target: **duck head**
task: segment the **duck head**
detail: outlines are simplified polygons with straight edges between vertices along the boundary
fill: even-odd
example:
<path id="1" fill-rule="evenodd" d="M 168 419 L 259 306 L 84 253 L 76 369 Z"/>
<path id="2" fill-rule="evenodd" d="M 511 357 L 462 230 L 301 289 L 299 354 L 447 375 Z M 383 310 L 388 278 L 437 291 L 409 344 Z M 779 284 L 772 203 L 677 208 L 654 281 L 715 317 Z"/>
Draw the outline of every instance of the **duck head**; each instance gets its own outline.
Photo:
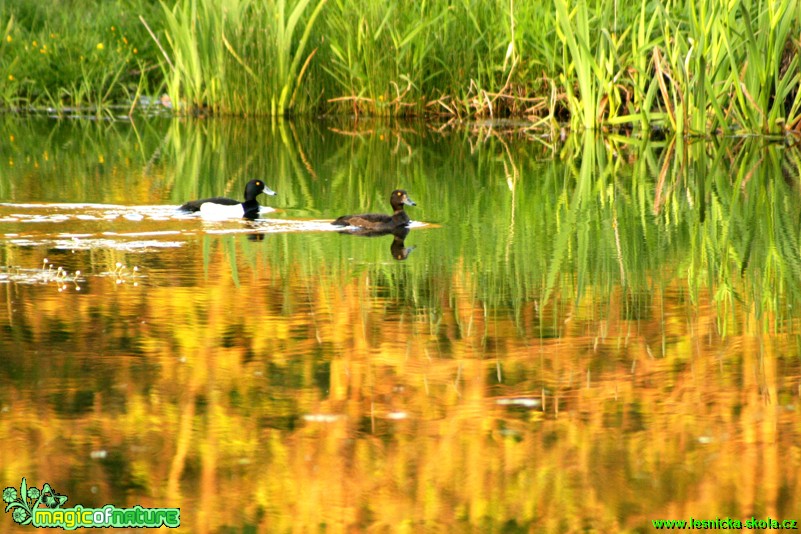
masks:
<path id="1" fill-rule="evenodd" d="M 390 202 L 395 212 L 396 211 L 403 210 L 403 205 L 416 206 L 416 203 L 410 198 L 405 190 L 394 190 L 391 194 Z"/>
<path id="2" fill-rule="evenodd" d="M 267 195 L 272 196 L 276 195 L 276 193 L 268 187 L 266 185 L 263 181 L 258 179 L 255 179 L 250 181 L 246 184 L 244 197 L 246 201 L 250 200 L 254 200 L 259 194 L 263 193 Z"/>

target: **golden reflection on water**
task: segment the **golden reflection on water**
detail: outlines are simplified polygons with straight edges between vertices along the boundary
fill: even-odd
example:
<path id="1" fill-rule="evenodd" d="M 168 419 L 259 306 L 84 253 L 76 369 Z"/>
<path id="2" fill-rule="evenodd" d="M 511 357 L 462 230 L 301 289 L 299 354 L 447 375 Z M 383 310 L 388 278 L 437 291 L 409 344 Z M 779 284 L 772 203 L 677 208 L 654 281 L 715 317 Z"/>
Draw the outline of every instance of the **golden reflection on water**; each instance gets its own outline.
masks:
<path id="1" fill-rule="evenodd" d="M 619 290 L 602 306 L 591 292 L 578 303 L 555 301 L 552 310 L 539 310 L 535 300 L 524 306 L 518 319 L 508 308 L 489 311 L 472 297 L 473 274 L 457 269 L 448 284 L 452 292 L 436 295 L 440 312 L 414 306 L 403 290 L 394 296 L 375 273 L 307 275 L 296 267 L 281 273 L 264 256 L 231 263 L 223 239 L 214 238 L 206 261 L 200 260 L 197 240 L 158 255 L 197 274 L 195 285 L 178 279 L 171 271 L 144 266 L 138 285 L 98 277 L 80 291 L 57 292 L 53 286 L 0 285 L 6 368 L 0 448 L 5 481 L 23 475 L 42 484 L 45 480 L 69 496 L 71 505 L 100 506 L 104 504 L 182 507 L 182 525 L 193 532 L 220 532 L 227 526 L 255 525 L 257 531 L 382 529 L 397 530 L 617 531 L 646 528 L 654 518 L 792 516 L 799 491 L 799 363 L 789 335 L 765 336 L 749 310 L 742 310 L 742 332 L 721 340 L 707 294 L 688 315 L 686 294 L 672 286 L 635 305 Z M 549 337 L 535 335 L 545 315 L 553 316 Z M 243 241 L 236 246 L 265 246 Z"/>

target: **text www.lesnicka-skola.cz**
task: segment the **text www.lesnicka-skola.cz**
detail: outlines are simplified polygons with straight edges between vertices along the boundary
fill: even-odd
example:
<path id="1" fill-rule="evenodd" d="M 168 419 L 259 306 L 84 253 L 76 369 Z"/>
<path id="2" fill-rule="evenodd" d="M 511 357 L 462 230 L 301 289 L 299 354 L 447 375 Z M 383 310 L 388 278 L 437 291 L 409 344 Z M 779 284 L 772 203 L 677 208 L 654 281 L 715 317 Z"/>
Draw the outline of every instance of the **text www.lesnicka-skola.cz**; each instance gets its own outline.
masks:
<path id="1" fill-rule="evenodd" d="M 717 518 L 710 520 L 697 519 L 690 517 L 689 520 L 652 519 L 652 524 L 654 528 L 662 530 L 716 529 L 724 530 L 745 529 L 764 529 L 787 530 L 798 530 L 798 521 L 789 519 L 785 520 L 774 519 L 769 517 L 762 519 L 754 517 L 743 520 L 728 518 Z"/>

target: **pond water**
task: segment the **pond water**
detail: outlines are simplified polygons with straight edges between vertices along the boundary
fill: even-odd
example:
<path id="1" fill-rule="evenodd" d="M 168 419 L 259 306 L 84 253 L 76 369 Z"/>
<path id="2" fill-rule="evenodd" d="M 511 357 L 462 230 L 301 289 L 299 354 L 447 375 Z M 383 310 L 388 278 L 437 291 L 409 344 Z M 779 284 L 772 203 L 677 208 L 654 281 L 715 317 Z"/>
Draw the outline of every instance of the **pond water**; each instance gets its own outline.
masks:
<path id="1" fill-rule="evenodd" d="M 5 118 L 0 136 L 0 471 L 4 488 L 48 483 L 73 506 L 181 507 L 181 527 L 188 532 L 380 531 L 573 532 L 651 531 L 655 519 L 801 519 L 801 199 L 798 149 L 757 139 L 647 140 L 624 136 L 573 136 L 557 143 L 525 131 L 503 131 L 504 124 L 475 124 L 460 128 L 412 123 L 287 122 L 145 119 L 110 121 Z M 388 210 L 389 193 L 402 186 L 418 204 L 406 209 L 415 223 L 406 236 L 364 237 L 337 232 L 328 222 L 345 213 Z M 209 221 L 176 211 L 185 200 L 218 195 L 238 197 L 251 178 L 262 178 L 278 195 L 260 198 L 264 210 L 258 220 Z M 31 526 L 17 528 L 6 512 L 1 530 L 27 532 Z"/>

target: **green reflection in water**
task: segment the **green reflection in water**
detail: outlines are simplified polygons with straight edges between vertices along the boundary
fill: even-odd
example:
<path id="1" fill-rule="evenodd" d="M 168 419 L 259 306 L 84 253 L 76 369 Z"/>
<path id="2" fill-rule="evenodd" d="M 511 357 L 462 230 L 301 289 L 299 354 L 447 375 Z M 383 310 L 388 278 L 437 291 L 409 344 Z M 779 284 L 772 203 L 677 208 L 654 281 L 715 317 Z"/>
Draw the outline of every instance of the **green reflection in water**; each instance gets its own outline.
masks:
<path id="1" fill-rule="evenodd" d="M 644 140 L 619 136 L 571 138 L 552 149 L 521 132 L 503 135 L 490 128 L 444 132 L 423 124 L 208 121 L 65 122 L 4 118 L 0 188 L 0 205 L 0 354 L 0 426 L 3 479 L 17 485 L 21 476 L 65 490 L 74 505 L 181 506 L 183 523 L 196 533 L 249 526 L 276 532 L 296 527 L 577 531 L 642 530 L 654 519 L 759 514 L 790 518 L 798 498 L 799 438 L 799 238 L 798 153 L 782 146 L 741 139 Z M 408 213 L 428 226 L 412 228 L 402 246 L 413 249 L 404 261 L 394 259 L 393 236 L 366 238 L 326 231 L 280 231 L 282 221 L 331 220 L 344 213 L 388 210 L 387 194 L 403 186 L 418 203 Z M 171 208 L 149 211 L 54 207 L 53 203 L 105 203 L 126 206 L 175 206 L 188 199 L 223 194 L 236 197 L 253 176 L 279 192 L 265 202 L 277 209 L 254 224 L 172 217 Z M 81 276 L 65 289 L 47 277 L 43 260 Z"/>

